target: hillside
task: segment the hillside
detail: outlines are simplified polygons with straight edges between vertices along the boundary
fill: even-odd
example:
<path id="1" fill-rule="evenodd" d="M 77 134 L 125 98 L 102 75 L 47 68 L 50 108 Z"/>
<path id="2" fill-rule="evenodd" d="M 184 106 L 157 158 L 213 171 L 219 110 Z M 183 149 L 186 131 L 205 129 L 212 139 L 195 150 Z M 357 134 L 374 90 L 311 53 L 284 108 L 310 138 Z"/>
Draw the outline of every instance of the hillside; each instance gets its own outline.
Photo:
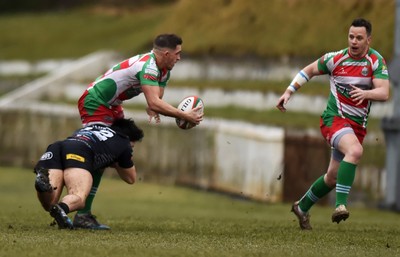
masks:
<path id="1" fill-rule="evenodd" d="M 385 56 L 391 56 L 393 44 L 395 5 L 395 0 L 305 0 L 272 0 L 268 1 L 260 0 L 243 1 L 239 0 L 217 0 L 201 1 L 181 0 L 176 4 L 173 11 L 159 27 L 158 32 L 167 31 L 171 29 L 182 35 L 185 40 L 185 51 L 192 54 L 201 55 L 216 55 L 241 56 L 252 55 L 265 57 L 288 56 L 306 57 L 319 55 L 328 50 L 338 50 L 347 46 L 347 34 L 349 26 L 354 18 L 365 17 L 373 23 L 373 45 Z"/>
<path id="2" fill-rule="evenodd" d="M 150 49 L 152 39 L 157 33 L 172 32 L 182 35 L 184 41 L 184 54 L 192 56 L 220 56 L 273 58 L 278 57 L 310 57 L 314 58 L 327 51 L 337 50 L 345 47 L 348 26 L 355 17 L 363 16 L 373 22 L 373 39 L 372 46 L 376 48 L 388 59 L 392 56 L 394 28 L 395 0 L 305 0 L 251 0 L 247 1 L 235 0 L 214 0 L 202 1 L 180 0 L 178 1 L 168 1 L 164 4 L 156 4 L 126 8 L 119 6 L 87 6 L 79 8 L 41 13 L 36 12 L 28 13 L 0 14 L 0 29 L 2 33 L 0 40 L 0 60 L 15 59 L 37 60 L 51 58 L 75 58 L 102 49 L 111 49 L 119 51 L 126 56 Z"/>

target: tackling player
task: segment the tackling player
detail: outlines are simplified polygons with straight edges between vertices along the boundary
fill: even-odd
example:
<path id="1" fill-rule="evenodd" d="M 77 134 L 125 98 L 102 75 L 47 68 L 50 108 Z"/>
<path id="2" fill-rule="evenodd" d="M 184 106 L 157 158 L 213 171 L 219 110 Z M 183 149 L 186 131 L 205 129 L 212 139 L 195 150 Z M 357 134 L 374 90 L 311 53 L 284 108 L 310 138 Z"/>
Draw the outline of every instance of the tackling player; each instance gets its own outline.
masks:
<path id="1" fill-rule="evenodd" d="M 110 127 L 96 124 L 90 125 L 75 132 L 73 135 L 62 141 L 57 141 L 49 146 L 36 165 L 34 171 L 36 173 L 35 186 L 38 198 L 44 209 L 50 213 L 57 223 L 60 229 L 68 228 L 73 230 L 74 226 L 67 214 L 74 211 L 84 208 L 86 199 L 89 194 L 92 184 L 93 178 L 99 170 L 109 166 L 114 167 L 122 179 L 129 184 L 135 183 L 136 177 L 136 169 L 132 160 L 134 144 L 143 138 L 143 131 L 137 127 L 133 120 L 123 119 L 117 119 Z M 64 185 L 67 189 L 67 194 L 59 201 Z"/>

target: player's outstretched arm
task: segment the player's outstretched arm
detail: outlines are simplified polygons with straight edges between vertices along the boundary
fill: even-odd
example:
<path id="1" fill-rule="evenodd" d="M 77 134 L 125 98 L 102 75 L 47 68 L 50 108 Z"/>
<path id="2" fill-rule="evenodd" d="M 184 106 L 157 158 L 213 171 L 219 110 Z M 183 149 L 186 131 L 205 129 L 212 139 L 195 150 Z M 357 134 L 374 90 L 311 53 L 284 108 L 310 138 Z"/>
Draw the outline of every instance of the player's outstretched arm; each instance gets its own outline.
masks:
<path id="1" fill-rule="evenodd" d="M 145 96 L 149 109 L 156 113 L 163 114 L 163 115 L 177 118 L 181 119 L 197 124 L 201 122 L 203 118 L 203 114 L 196 112 L 194 108 L 193 110 L 188 112 L 184 112 L 178 109 L 164 101 L 159 97 L 159 87 L 153 86 L 143 85 L 142 90 Z"/>
<path id="2" fill-rule="evenodd" d="M 129 168 L 123 168 L 118 165 L 118 163 L 115 164 L 115 169 L 116 169 L 121 179 L 125 181 L 126 183 L 130 184 L 134 184 L 136 180 L 136 170 L 135 166 L 133 166 Z"/>
<path id="3" fill-rule="evenodd" d="M 298 90 L 314 76 L 316 75 L 320 75 L 320 73 L 318 69 L 318 60 L 317 60 L 303 68 L 300 72 L 297 73 L 288 87 L 282 95 L 278 100 L 276 107 L 281 111 L 283 112 L 287 111 L 285 106 L 288 102 L 292 94 Z"/>
<path id="4" fill-rule="evenodd" d="M 294 93 L 291 90 L 287 89 L 286 89 L 284 93 L 282 95 L 278 100 L 278 102 L 276 106 L 281 112 L 286 112 L 286 108 L 285 106 L 289 100 L 291 96 Z"/>

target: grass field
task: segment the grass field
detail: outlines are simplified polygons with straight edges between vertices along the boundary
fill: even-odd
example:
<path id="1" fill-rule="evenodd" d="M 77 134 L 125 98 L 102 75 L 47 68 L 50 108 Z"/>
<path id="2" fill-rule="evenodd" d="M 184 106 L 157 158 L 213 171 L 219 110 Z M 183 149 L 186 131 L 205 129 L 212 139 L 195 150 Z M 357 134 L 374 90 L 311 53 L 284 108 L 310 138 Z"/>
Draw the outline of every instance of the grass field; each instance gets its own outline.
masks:
<path id="1" fill-rule="evenodd" d="M 128 55 L 147 49 L 156 33 L 175 32 L 184 38 L 183 53 L 193 56 L 225 56 L 270 58 L 297 57 L 317 58 L 327 51 L 339 50 L 345 47 L 348 27 L 355 17 L 365 17 L 373 22 L 373 35 L 372 46 L 388 59 L 393 55 L 395 0 L 340 0 L 334 1 L 322 0 L 295 1 L 291 0 L 249 1 L 225 1 L 217 0 L 201 1 L 181 0 L 163 5 L 153 3 L 161 1 L 140 1 L 148 3 L 144 6 L 137 5 L 133 0 L 130 5 L 116 8 L 110 0 L 108 6 L 90 6 L 73 10 L 41 13 L 16 13 L 0 15 L 0 29 L 2 33 L 0 39 L 0 59 L 14 59 L 37 60 L 52 58 L 65 58 L 78 57 L 102 49 L 112 49 Z"/>
<path id="2" fill-rule="evenodd" d="M 2 167 L 0 171 L 0 191 L 1 195 L 0 222 L 0 257 L 25 256 L 153 256 L 208 256 L 329 256 L 400 256 L 400 219 L 397 213 L 367 209 L 351 208 L 351 217 L 345 222 L 338 225 L 330 222 L 331 208 L 317 206 L 313 209 L 312 218 L 313 231 L 300 231 L 288 204 L 265 204 L 230 198 L 226 196 L 202 192 L 184 188 L 158 185 L 140 182 L 131 187 L 120 180 L 109 178 L 103 179 L 93 210 L 100 220 L 112 227 L 112 231 L 102 231 L 62 230 L 49 226 L 52 220 L 50 216 L 42 210 L 36 198 L 33 186 L 34 174 L 29 170 L 16 168 Z"/>

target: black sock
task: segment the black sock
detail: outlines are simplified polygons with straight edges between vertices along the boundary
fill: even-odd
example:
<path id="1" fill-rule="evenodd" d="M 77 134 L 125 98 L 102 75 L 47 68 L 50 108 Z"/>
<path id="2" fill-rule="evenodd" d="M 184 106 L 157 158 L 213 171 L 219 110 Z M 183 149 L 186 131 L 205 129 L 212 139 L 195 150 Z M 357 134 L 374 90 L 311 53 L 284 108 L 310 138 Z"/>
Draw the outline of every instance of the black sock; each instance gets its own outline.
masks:
<path id="1" fill-rule="evenodd" d="M 61 202 L 57 204 L 61 207 L 59 208 L 62 208 L 67 215 L 70 211 L 70 210 L 67 204 L 66 204 L 62 202 Z"/>

